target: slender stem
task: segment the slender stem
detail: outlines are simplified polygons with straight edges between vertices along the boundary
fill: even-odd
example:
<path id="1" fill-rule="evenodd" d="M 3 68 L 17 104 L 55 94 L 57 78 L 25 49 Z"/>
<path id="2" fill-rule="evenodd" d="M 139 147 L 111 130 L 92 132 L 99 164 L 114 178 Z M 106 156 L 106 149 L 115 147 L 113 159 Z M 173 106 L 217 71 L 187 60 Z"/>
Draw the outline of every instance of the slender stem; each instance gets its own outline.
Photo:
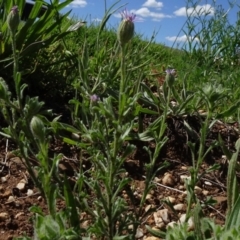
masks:
<path id="1" fill-rule="evenodd" d="M 109 239 L 112 240 L 114 236 L 115 223 L 113 217 L 113 202 L 115 201 L 114 196 L 114 179 L 117 169 L 118 164 L 117 163 L 119 148 L 121 147 L 119 143 L 119 138 L 121 137 L 121 133 L 119 133 L 116 129 L 116 132 L 114 136 L 114 149 L 109 162 L 109 177 L 108 188 L 111 192 L 108 192 L 108 229 Z M 119 106 L 118 123 L 121 127 L 123 120 L 124 102 L 123 102 L 126 96 L 123 97 L 125 90 L 126 81 L 125 70 L 125 56 L 124 45 L 121 45 L 121 76 L 119 94 Z"/>
<path id="2" fill-rule="evenodd" d="M 121 45 L 121 78 L 120 83 L 119 100 L 119 124 L 123 123 L 122 122 L 123 109 L 122 106 L 124 106 L 123 99 L 124 99 L 123 97 L 125 85 L 126 80 L 124 79 L 126 78 L 125 71 L 125 46 L 123 45 Z"/>
<path id="3" fill-rule="evenodd" d="M 17 97 L 17 99 L 19 106 L 18 106 L 21 113 L 22 106 L 21 108 L 21 102 L 20 89 L 18 79 L 17 72 L 18 74 L 18 56 L 16 44 L 16 37 L 15 32 L 13 32 L 11 33 L 12 39 L 12 43 L 13 59 L 13 76 L 15 85 L 15 89 Z"/>

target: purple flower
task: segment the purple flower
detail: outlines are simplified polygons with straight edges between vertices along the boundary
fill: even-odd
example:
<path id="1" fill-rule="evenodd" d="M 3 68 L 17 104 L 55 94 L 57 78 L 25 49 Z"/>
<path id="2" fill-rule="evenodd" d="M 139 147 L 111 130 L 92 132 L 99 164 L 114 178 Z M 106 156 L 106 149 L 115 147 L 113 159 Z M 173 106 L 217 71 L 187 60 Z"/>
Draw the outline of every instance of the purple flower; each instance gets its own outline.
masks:
<path id="1" fill-rule="evenodd" d="M 19 6 L 14 6 L 11 8 L 11 12 L 14 12 L 12 13 L 17 14 L 19 12 L 18 7 Z"/>
<path id="2" fill-rule="evenodd" d="M 166 74 L 172 75 L 176 75 L 176 70 L 172 68 L 167 68 L 165 72 L 166 72 Z"/>
<path id="3" fill-rule="evenodd" d="M 95 94 L 94 94 L 90 96 L 90 100 L 93 102 L 96 102 L 100 100 L 100 98 Z"/>
<path id="4" fill-rule="evenodd" d="M 175 79 L 176 74 L 176 70 L 170 67 L 168 67 L 165 72 L 166 72 L 166 75 L 165 80 L 167 84 L 167 86 L 171 88 L 173 86 Z"/>
<path id="5" fill-rule="evenodd" d="M 127 9 L 124 10 L 120 13 L 123 19 L 123 20 L 127 20 L 133 22 L 135 20 L 136 16 L 136 15 L 127 11 Z"/>
<path id="6" fill-rule="evenodd" d="M 122 18 L 122 20 L 118 28 L 117 35 L 117 37 L 121 46 L 123 46 L 129 42 L 134 35 L 134 24 L 133 22 L 136 16 L 135 14 L 131 13 L 129 13 L 125 8 L 125 10 L 121 12 Z"/>
<path id="7" fill-rule="evenodd" d="M 11 10 L 7 17 L 7 22 L 9 29 L 13 35 L 15 34 L 17 29 L 20 22 L 20 20 L 19 11 L 17 6 L 13 6 L 11 9 Z"/>

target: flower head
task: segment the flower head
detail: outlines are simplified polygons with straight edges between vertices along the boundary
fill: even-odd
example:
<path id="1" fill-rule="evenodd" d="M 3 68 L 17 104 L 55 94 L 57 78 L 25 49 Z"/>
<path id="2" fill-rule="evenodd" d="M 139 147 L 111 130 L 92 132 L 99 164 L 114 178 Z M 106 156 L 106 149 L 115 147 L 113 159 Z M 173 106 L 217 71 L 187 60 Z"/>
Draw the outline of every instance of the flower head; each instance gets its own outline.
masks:
<path id="1" fill-rule="evenodd" d="M 100 98 L 95 94 L 94 94 L 90 96 L 90 100 L 93 102 L 96 102 L 100 100 Z"/>
<path id="2" fill-rule="evenodd" d="M 16 31 L 20 22 L 20 18 L 19 13 L 18 6 L 13 6 L 11 9 L 11 10 L 7 17 L 7 23 L 10 30 L 12 34 L 15 34 Z"/>
<path id="3" fill-rule="evenodd" d="M 118 29 L 117 36 L 119 41 L 122 46 L 129 42 L 132 37 L 133 37 L 134 33 L 134 23 L 133 23 L 136 17 L 136 15 L 132 13 L 129 13 L 125 8 L 125 10 L 121 12 L 122 20 L 120 24 Z"/>
<path id="4" fill-rule="evenodd" d="M 165 72 L 167 73 L 165 74 L 169 74 L 175 76 L 176 74 L 176 70 L 172 68 L 168 67 L 170 68 L 167 68 Z"/>
<path id="5" fill-rule="evenodd" d="M 176 70 L 174 68 L 168 67 L 165 72 L 166 72 L 166 76 L 165 80 L 168 86 L 169 87 L 171 88 L 172 87 L 175 80 L 176 72 Z"/>
<path id="6" fill-rule="evenodd" d="M 123 20 L 125 20 L 133 22 L 136 18 L 136 14 L 131 13 L 126 10 L 128 9 L 126 9 L 124 10 L 120 13 L 122 17 Z"/>

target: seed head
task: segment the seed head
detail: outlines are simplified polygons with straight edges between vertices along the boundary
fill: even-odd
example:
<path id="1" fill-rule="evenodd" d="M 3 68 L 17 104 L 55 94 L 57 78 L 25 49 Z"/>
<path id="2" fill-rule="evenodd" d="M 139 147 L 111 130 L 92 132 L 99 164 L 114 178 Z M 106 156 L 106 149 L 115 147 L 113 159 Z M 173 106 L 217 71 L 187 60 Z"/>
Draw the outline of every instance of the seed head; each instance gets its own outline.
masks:
<path id="1" fill-rule="evenodd" d="M 13 6 L 10 12 L 7 17 L 7 23 L 10 30 L 12 34 L 15 34 L 17 29 L 20 22 L 20 18 L 19 13 L 18 6 Z"/>

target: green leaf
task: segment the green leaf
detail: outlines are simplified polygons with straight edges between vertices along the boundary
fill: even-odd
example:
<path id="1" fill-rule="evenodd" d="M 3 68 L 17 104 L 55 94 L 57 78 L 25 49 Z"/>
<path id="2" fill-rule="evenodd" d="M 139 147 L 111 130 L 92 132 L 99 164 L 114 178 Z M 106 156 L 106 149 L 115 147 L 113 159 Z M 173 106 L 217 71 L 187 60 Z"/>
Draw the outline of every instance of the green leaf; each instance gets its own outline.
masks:
<path id="1" fill-rule="evenodd" d="M 233 207 L 231 212 L 227 219 L 226 223 L 226 227 L 224 227 L 228 230 L 229 230 L 235 227 L 239 228 L 240 226 L 240 196 L 238 193 L 238 197 L 236 202 L 235 203 L 234 207 Z"/>
<path id="2" fill-rule="evenodd" d="M 0 77 L 0 99 L 2 99 L 6 101 L 7 102 L 9 101 L 10 93 L 8 90 L 8 87 L 4 79 Z"/>
<path id="3" fill-rule="evenodd" d="M 227 108 L 228 109 L 224 111 L 218 114 L 217 114 L 216 118 L 218 119 L 230 117 L 234 114 L 236 113 L 237 109 L 239 109 L 240 105 L 240 101 L 237 101 L 236 103 L 231 106 Z"/>
<path id="4" fill-rule="evenodd" d="M 228 222 L 233 211 L 233 207 L 236 203 L 239 198 L 239 188 L 237 183 L 236 172 L 236 168 L 238 157 L 238 156 L 240 149 L 240 139 L 238 139 L 235 145 L 236 151 L 232 156 L 229 162 L 228 172 L 227 179 L 227 200 L 228 206 L 227 221 L 226 219 L 227 224 L 226 224 L 228 227 Z"/>
<path id="5" fill-rule="evenodd" d="M 78 225 L 80 224 L 78 211 L 76 206 L 76 202 L 73 195 L 72 190 L 70 186 L 66 176 L 64 176 L 64 190 L 65 202 L 68 209 L 69 207 L 70 215 L 70 222 L 72 227 L 80 226 Z"/>
<path id="6" fill-rule="evenodd" d="M 127 235 L 123 236 L 115 236 L 114 235 L 113 240 L 128 240 L 129 238 L 129 236 Z"/>
<path id="7" fill-rule="evenodd" d="M 149 233 L 156 237 L 163 238 L 167 237 L 166 236 L 166 233 L 162 231 L 158 230 L 153 230 L 150 226 L 146 225 L 145 226 Z"/>

